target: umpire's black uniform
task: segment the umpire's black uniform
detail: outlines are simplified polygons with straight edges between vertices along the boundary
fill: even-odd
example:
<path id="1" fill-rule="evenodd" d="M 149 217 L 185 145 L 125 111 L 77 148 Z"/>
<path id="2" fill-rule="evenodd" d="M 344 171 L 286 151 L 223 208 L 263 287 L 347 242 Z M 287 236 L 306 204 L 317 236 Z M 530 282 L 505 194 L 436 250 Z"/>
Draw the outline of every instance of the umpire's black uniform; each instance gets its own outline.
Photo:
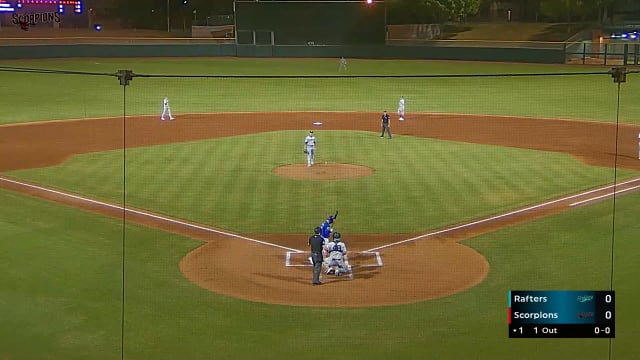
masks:
<path id="1" fill-rule="evenodd" d="M 385 132 L 385 130 L 388 134 L 390 140 L 392 137 L 389 121 L 389 116 L 386 110 L 385 110 L 381 118 L 382 120 L 382 132 L 380 136 L 382 139 L 384 136 Z"/>
<path id="2" fill-rule="evenodd" d="M 313 278 L 312 283 L 315 285 L 320 285 L 320 274 L 322 266 L 323 259 L 322 252 L 324 243 L 324 239 L 319 235 L 321 231 L 320 227 L 316 227 L 314 230 L 314 235 L 309 238 L 309 243 L 311 252 L 311 256 L 313 264 Z"/>

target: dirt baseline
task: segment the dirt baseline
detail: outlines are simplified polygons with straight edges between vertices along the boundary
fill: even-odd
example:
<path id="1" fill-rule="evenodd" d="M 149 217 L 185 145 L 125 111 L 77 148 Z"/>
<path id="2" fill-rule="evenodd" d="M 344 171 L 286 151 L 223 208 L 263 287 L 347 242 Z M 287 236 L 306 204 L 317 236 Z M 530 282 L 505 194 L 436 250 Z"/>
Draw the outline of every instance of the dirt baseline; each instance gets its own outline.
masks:
<path id="1" fill-rule="evenodd" d="M 447 232 L 424 241 L 414 241 L 380 250 L 384 267 L 367 267 L 373 260 L 357 252 L 410 238 L 418 234 L 388 234 L 384 235 L 346 234 L 345 239 L 350 248 L 356 273 L 353 281 L 330 277 L 321 287 L 310 286 L 311 267 L 284 267 L 286 250 L 241 240 L 210 231 L 204 231 L 138 214 L 125 213 L 126 220 L 204 240 L 205 244 L 186 256 L 180 263 L 180 269 L 191 281 L 215 292 L 244 299 L 269 303 L 310 306 L 340 306 L 359 307 L 409 303 L 446 296 L 479 284 L 489 271 L 489 265 L 483 255 L 457 242 L 463 239 L 566 209 L 566 206 L 553 206 L 537 212 L 526 212 L 485 223 L 480 226 Z M 0 126 L 0 150 L 5 156 L 0 159 L 0 171 L 55 165 L 76 154 L 130 147 L 135 147 L 278 130 L 295 130 L 308 131 L 312 122 L 322 120 L 324 130 L 352 129 L 379 132 L 378 113 L 341 113 L 305 112 L 301 113 L 263 113 L 179 115 L 175 122 L 159 122 L 156 116 L 117 118 L 92 119 Z M 637 158 L 637 126 L 621 125 L 618 136 L 618 156 L 616 160 L 616 124 L 564 120 L 460 115 L 415 114 L 403 122 L 393 121 L 394 134 L 562 152 L 567 153 L 588 164 L 611 167 L 617 162 L 618 167 L 640 170 L 640 162 Z M 1 180 L 2 188 L 29 194 L 111 216 L 122 217 L 123 211 L 42 191 Z M 248 233 L 247 237 L 293 249 L 306 249 L 307 234 L 273 235 Z M 305 256 L 295 256 L 294 264 L 303 265 Z M 366 176 L 367 170 L 359 169 L 356 176 Z"/>

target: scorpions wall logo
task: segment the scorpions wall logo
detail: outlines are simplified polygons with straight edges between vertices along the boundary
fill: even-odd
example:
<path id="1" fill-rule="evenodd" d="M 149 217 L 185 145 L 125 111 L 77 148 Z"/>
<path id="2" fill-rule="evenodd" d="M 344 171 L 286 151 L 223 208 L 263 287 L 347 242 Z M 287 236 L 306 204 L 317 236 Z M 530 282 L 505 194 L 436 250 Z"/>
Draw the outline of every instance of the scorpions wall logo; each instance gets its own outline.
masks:
<path id="1" fill-rule="evenodd" d="M 30 27 L 35 26 L 39 24 L 46 23 L 54 23 L 52 22 L 60 23 L 60 12 L 41 12 L 43 13 L 19 14 L 16 13 L 12 14 L 12 23 L 19 26 L 23 30 L 27 31 Z"/>

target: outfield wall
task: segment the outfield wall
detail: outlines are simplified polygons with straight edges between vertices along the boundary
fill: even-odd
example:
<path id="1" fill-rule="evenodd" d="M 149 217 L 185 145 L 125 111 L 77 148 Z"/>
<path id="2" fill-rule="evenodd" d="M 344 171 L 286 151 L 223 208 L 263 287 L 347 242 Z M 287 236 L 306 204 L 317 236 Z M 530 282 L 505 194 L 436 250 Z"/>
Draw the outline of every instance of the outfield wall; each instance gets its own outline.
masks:
<path id="1" fill-rule="evenodd" d="M 565 53 L 563 48 L 541 48 L 456 46 L 418 46 L 384 45 L 358 46 L 300 46 L 264 45 L 206 44 L 57 44 L 53 45 L 0 45 L 0 59 L 76 58 L 91 57 L 107 58 L 112 57 L 205 57 L 228 56 L 252 57 L 334 57 L 386 59 L 402 59 L 455 60 L 541 63 L 565 63 Z"/>

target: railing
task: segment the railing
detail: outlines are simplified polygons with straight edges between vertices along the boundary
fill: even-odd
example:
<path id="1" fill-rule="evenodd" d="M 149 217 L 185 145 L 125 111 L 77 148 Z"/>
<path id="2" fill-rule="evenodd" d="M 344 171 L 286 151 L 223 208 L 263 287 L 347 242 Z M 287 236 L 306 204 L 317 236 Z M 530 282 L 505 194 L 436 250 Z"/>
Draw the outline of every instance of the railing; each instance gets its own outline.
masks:
<path id="1" fill-rule="evenodd" d="M 610 42 L 604 43 L 589 41 L 581 41 L 583 42 L 567 43 L 565 48 L 566 62 L 572 64 L 599 65 L 640 65 L 640 43 L 636 42 Z"/>
<path id="2" fill-rule="evenodd" d="M 390 38 L 387 40 L 387 44 L 392 45 L 415 46 L 427 46 L 450 47 L 479 47 L 502 48 L 521 48 L 544 49 L 564 49 L 564 42 L 520 41 L 503 41 L 481 40 L 432 40 L 412 39 Z"/>

